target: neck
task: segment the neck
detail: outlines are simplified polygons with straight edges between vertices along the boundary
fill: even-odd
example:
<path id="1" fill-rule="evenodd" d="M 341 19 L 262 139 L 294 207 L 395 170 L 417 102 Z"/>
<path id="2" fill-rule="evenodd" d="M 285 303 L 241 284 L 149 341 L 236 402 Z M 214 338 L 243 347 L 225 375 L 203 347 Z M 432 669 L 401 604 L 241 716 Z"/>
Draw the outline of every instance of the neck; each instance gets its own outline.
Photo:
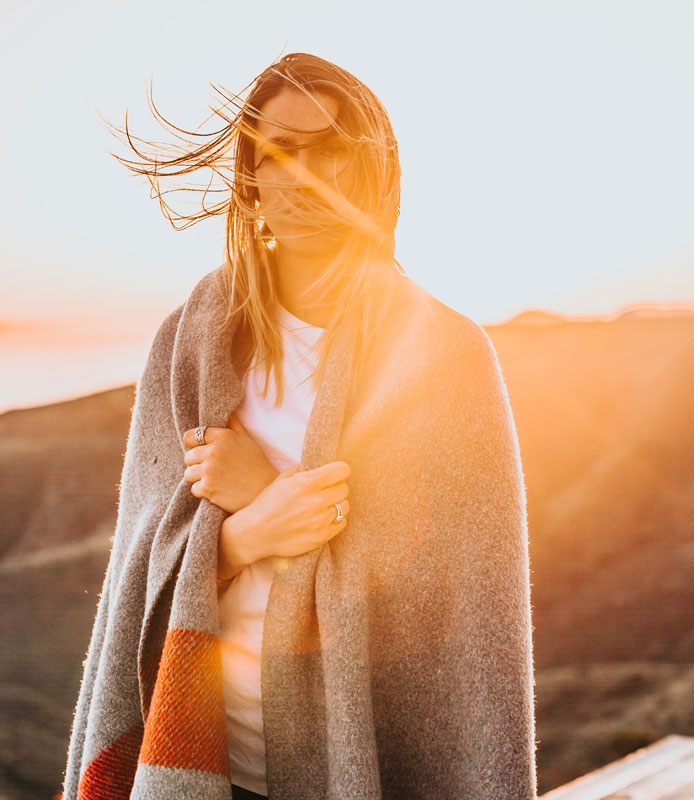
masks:
<path id="1" fill-rule="evenodd" d="M 332 255 L 309 253 L 287 249 L 277 242 L 275 261 L 277 269 L 277 290 L 280 303 L 295 316 L 309 324 L 324 328 L 328 326 L 338 302 L 338 297 L 328 305 L 317 306 L 317 298 L 301 295 L 325 270 L 330 261 Z"/>

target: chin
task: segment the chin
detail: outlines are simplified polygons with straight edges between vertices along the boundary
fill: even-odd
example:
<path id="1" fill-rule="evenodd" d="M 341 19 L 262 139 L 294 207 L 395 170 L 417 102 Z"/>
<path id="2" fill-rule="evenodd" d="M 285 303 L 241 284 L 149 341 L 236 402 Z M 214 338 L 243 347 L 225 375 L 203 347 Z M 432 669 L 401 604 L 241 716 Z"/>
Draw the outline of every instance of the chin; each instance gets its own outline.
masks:
<path id="1" fill-rule="evenodd" d="M 287 231 L 280 234 L 275 234 L 276 241 L 281 248 L 287 251 L 298 252 L 314 255 L 331 255 L 335 253 L 340 249 L 341 243 L 327 239 L 317 232 L 297 229 L 291 231 Z"/>

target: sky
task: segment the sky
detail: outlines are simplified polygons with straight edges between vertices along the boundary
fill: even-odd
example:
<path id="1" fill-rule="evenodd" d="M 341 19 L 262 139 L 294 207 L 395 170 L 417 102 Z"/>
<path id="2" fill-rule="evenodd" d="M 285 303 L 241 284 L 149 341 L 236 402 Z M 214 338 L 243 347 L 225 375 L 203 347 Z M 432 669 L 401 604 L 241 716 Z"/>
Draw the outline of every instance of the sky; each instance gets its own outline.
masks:
<path id="1" fill-rule="evenodd" d="M 497 324 L 526 309 L 538 308 L 570 315 L 607 314 L 632 303 L 694 304 L 694 47 L 694 4 L 685 0 L 574 0 L 402 3 L 357 1 L 341 4 L 308 1 L 249 3 L 166 0 L 99 3 L 83 0 L 0 0 L 0 67 L 5 78 L 0 177 L 2 183 L 0 223 L 0 324 L 39 320 L 63 331 L 50 345 L 81 333 L 95 342 L 128 340 L 141 355 L 160 321 L 186 298 L 197 281 L 223 261 L 223 223 L 217 219 L 178 233 L 169 226 L 143 179 L 133 176 L 108 153 L 119 145 L 100 123 L 99 115 L 121 125 L 127 112 L 134 132 L 161 138 L 145 99 L 151 79 L 155 100 L 166 117 L 194 129 L 208 114 L 215 97 L 210 80 L 237 92 L 283 52 L 310 51 L 349 70 L 373 89 L 387 107 L 398 139 L 403 173 L 396 256 L 409 276 L 437 298 L 481 324 Z"/>

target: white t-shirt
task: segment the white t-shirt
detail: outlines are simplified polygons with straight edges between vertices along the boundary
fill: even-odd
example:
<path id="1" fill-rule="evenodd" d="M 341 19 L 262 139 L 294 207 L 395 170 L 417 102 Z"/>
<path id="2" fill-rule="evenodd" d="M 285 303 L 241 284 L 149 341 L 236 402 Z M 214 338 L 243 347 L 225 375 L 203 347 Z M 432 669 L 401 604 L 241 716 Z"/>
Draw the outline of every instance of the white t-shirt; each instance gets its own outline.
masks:
<path id="1" fill-rule="evenodd" d="M 219 599 L 223 673 L 229 755 L 232 783 L 262 795 L 267 795 L 266 768 L 261 699 L 260 663 L 264 618 L 274 572 L 275 558 L 271 557 L 256 562 L 243 569 L 220 594 Z M 315 397 L 311 377 L 319 361 L 317 350 L 307 353 L 325 329 L 308 325 L 280 305 L 278 312 L 283 341 L 283 404 L 278 408 L 272 407 L 276 396 L 274 374 L 269 383 L 267 399 L 261 398 L 265 371 L 256 368 L 255 357 L 247 374 L 244 400 L 236 412 L 240 421 L 262 448 L 268 459 L 279 472 L 300 461 L 305 431 Z"/>

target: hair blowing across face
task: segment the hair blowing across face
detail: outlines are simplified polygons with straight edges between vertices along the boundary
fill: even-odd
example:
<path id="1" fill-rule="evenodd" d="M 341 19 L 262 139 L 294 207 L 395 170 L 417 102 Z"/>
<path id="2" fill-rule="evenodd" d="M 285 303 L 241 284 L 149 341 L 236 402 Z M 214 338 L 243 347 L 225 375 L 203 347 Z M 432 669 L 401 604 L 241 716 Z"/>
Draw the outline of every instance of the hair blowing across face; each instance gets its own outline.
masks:
<path id="1" fill-rule="evenodd" d="M 351 152 L 353 180 L 349 194 L 337 207 L 325 202 L 307 209 L 306 213 L 319 231 L 337 241 L 336 254 L 306 293 L 332 309 L 331 320 L 317 344 L 321 352 L 313 384 L 318 386 L 336 329 L 346 315 L 359 314 L 359 340 L 354 356 L 354 379 L 367 360 L 370 344 L 388 313 L 393 288 L 404 272 L 394 259 L 394 232 L 399 212 L 401 173 L 396 142 L 387 112 L 375 94 L 352 74 L 326 60 L 310 54 L 292 52 L 269 66 L 237 95 L 212 84 L 223 104 L 212 108 L 212 116 L 223 123 L 221 128 L 211 132 L 187 131 L 167 121 L 155 106 L 150 90 L 149 103 L 156 120 L 178 140 L 170 146 L 133 136 L 128 126 L 127 112 L 124 129 L 107 123 L 112 132 L 132 149 L 136 158 L 115 157 L 133 172 L 146 176 L 165 216 L 175 229 L 182 229 L 214 215 L 226 217 L 224 284 L 228 312 L 225 325 L 239 312 L 251 334 L 252 348 L 265 368 L 265 393 L 271 370 L 275 373 L 278 406 L 282 400 L 281 373 L 282 352 L 281 337 L 273 313 L 277 298 L 273 242 L 262 215 L 254 164 L 259 121 L 268 100 L 285 89 L 302 92 L 320 102 L 315 95 L 329 95 L 337 100 L 339 110 L 331 126 Z M 199 210 L 183 213 L 174 209 L 167 196 L 194 192 L 201 200 Z M 178 185 L 182 176 L 194 173 L 205 177 L 197 185 Z"/>

